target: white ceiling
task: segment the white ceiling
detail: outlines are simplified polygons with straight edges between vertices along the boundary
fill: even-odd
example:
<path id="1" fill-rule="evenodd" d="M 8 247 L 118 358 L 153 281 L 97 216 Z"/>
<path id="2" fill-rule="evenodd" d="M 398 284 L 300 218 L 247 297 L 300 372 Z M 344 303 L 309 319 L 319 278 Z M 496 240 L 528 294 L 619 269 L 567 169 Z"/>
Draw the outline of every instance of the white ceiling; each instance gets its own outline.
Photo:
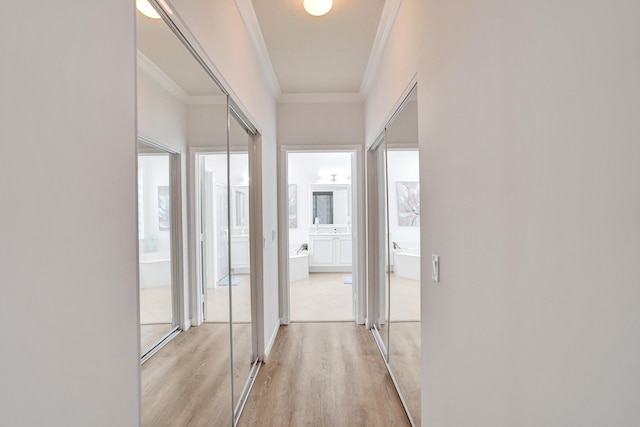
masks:
<path id="1" fill-rule="evenodd" d="M 310 93 L 359 93 L 383 11 L 385 0 L 334 0 L 332 9 L 326 16 L 314 17 L 306 13 L 303 7 L 303 0 L 251 0 L 280 89 L 283 94 Z"/>

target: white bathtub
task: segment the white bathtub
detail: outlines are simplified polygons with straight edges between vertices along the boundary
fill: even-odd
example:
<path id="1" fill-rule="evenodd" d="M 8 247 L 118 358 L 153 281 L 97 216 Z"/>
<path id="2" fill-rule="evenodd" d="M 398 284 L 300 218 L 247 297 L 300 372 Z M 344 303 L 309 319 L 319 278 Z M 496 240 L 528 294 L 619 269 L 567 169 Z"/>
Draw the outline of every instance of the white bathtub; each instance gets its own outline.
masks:
<path id="1" fill-rule="evenodd" d="M 308 253 L 297 254 L 295 252 L 290 254 L 289 263 L 289 278 L 290 282 L 292 282 L 308 278 L 309 276 L 309 270 Z"/>
<path id="2" fill-rule="evenodd" d="M 394 251 L 394 272 L 397 277 L 420 281 L 420 248 L 408 248 L 406 249 Z"/>
<path id="3" fill-rule="evenodd" d="M 141 253 L 139 257 L 140 277 L 140 288 L 149 288 L 165 286 L 169 286 L 171 283 L 171 269 L 170 256 L 169 252 L 153 252 L 149 253 Z"/>

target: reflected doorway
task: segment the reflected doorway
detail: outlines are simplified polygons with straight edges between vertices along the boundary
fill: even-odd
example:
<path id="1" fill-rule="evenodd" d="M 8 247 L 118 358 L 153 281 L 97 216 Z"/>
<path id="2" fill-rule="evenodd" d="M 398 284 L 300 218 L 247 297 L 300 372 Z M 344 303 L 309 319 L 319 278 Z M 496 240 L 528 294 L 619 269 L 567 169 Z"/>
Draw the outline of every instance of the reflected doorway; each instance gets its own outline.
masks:
<path id="1" fill-rule="evenodd" d="M 176 227 L 173 214 L 177 197 L 177 183 L 171 178 L 175 176 L 174 170 L 177 154 L 168 151 L 153 143 L 138 140 L 138 220 L 140 311 L 141 345 L 141 354 L 143 358 L 178 329 L 176 302 L 177 297 L 174 246 Z"/>

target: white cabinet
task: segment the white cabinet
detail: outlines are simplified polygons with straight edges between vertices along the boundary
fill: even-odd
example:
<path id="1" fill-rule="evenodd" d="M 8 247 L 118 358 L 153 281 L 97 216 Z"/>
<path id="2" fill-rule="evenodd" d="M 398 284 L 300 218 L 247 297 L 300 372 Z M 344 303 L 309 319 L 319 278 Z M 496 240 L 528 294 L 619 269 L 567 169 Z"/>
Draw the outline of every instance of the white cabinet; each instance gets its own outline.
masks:
<path id="1" fill-rule="evenodd" d="M 352 235 L 340 234 L 342 235 L 309 235 L 309 270 L 312 272 L 337 272 L 350 271 L 352 266 Z"/>
<path id="2" fill-rule="evenodd" d="M 248 274 L 250 269 L 250 250 L 249 235 L 232 235 L 231 240 L 231 264 L 234 274 Z"/>

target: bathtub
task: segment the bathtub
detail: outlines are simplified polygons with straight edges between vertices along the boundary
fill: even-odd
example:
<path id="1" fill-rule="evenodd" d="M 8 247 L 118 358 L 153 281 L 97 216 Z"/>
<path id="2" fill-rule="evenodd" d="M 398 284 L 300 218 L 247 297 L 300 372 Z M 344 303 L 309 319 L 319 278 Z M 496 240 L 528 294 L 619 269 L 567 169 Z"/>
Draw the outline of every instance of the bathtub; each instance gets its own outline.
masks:
<path id="1" fill-rule="evenodd" d="M 289 261 L 289 281 L 292 282 L 308 278 L 309 276 L 309 271 L 308 252 L 300 254 L 294 252 L 290 254 Z"/>
<path id="2" fill-rule="evenodd" d="M 397 277 L 420 281 L 420 248 L 408 248 L 406 249 L 398 250 L 394 251 L 394 272 Z"/>
<path id="3" fill-rule="evenodd" d="M 149 288 L 165 286 L 169 286 L 171 283 L 171 273 L 170 252 L 151 252 L 149 253 L 141 253 L 139 256 L 139 263 L 140 285 L 141 288 Z"/>

